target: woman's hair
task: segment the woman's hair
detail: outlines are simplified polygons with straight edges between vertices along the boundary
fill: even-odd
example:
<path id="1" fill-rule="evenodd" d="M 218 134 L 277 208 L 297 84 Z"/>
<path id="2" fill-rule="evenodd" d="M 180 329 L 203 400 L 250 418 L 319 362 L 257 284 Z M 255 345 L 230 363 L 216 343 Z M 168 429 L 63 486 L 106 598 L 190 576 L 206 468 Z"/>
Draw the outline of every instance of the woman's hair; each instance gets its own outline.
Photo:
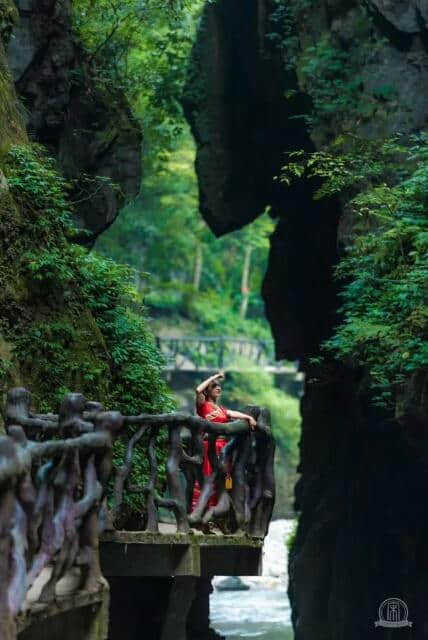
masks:
<path id="1" fill-rule="evenodd" d="M 211 395 L 212 390 L 216 387 L 220 387 L 221 386 L 218 381 L 214 381 L 210 383 L 203 392 L 203 393 L 206 399 L 207 398 Z"/>

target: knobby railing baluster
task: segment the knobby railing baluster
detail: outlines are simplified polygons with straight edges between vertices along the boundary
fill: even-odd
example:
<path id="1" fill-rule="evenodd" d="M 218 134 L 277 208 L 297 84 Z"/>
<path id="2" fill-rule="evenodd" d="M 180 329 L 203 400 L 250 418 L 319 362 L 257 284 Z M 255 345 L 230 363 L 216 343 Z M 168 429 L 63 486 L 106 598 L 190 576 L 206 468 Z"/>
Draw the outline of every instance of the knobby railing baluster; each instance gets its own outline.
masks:
<path id="1" fill-rule="evenodd" d="M 158 524 L 158 501 L 157 486 L 158 470 L 156 452 L 156 442 L 159 430 L 158 425 L 150 428 L 150 434 L 148 446 L 149 472 L 149 480 L 145 489 L 146 497 L 147 519 L 146 529 L 148 532 L 157 533 L 159 529 Z"/>
<path id="2" fill-rule="evenodd" d="M 16 637 L 15 617 L 22 611 L 30 588 L 41 576 L 43 569 L 51 565 L 51 572 L 47 580 L 42 584 L 38 602 L 49 603 L 55 598 L 57 582 L 74 566 L 80 569 L 80 583 L 76 586 L 87 593 L 98 592 L 106 588 L 99 564 L 99 532 L 103 529 L 106 489 L 112 468 L 112 443 L 125 423 L 119 412 L 103 412 L 100 403 L 87 404 L 83 394 L 67 394 L 57 414 L 36 414 L 31 412 L 31 395 L 26 389 L 17 388 L 9 391 L 4 413 L 7 435 L 0 438 L 0 579 L 3 586 L 0 597 L 0 637 L 9 640 Z"/>
<path id="3" fill-rule="evenodd" d="M 257 483 L 260 487 L 257 494 L 254 491 L 254 498 L 251 505 L 251 519 L 249 533 L 256 536 L 266 536 L 273 511 L 275 496 L 274 461 L 275 451 L 275 441 L 270 432 L 270 413 L 265 407 L 260 410 L 258 421 L 260 425 L 264 425 L 266 432 L 255 433 L 256 440 L 257 458 L 259 462 L 257 470 Z"/>
<path id="4" fill-rule="evenodd" d="M 0 637 L 9 640 L 15 639 L 15 617 L 21 612 L 30 588 L 49 564 L 53 570 L 41 590 L 40 601 L 48 603 L 54 599 L 57 583 L 73 567 L 80 567 L 80 588 L 92 593 L 104 587 L 98 558 L 99 536 L 109 523 L 112 514 L 115 523 L 120 523 L 125 489 L 146 495 L 146 532 L 159 533 L 159 506 L 174 511 L 178 533 L 188 533 L 192 525 L 205 527 L 212 522 L 226 523 L 226 528 L 261 537 L 266 534 L 274 505 L 275 489 L 273 469 L 275 445 L 271 432 L 269 411 L 251 406 L 245 410 L 257 420 L 257 430 L 250 433 L 247 421 L 239 420 L 224 424 L 209 422 L 197 416 L 175 413 L 155 415 L 124 416 L 118 411 L 106 411 L 100 403 L 87 401 L 81 393 L 66 394 L 57 414 L 37 414 L 31 411 L 31 394 L 21 387 L 9 391 L 4 412 L 7 436 L 0 436 L 0 581 L 7 588 L 0 590 Z M 113 442 L 126 431 L 130 432 L 123 463 L 117 472 L 113 490 L 113 508 L 110 516 L 107 506 L 107 487 L 113 472 Z M 161 429 L 168 429 L 166 472 L 167 497 L 161 497 L 158 482 L 157 440 Z M 146 486 L 132 486 L 130 482 L 133 466 L 133 457 L 137 446 L 146 453 L 149 465 L 149 476 Z M 208 438 L 208 456 L 213 470 L 209 476 L 203 477 L 204 438 Z M 198 502 L 192 510 L 192 499 L 196 477 L 201 488 Z M 216 449 L 216 439 L 221 436 L 230 438 L 218 456 Z M 188 450 L 183 449 L 183 429 L 188 433 Z M 226 479 L 232 475 L 232 488 L 226 486 Z M 183 483 L 183 469 L 188 482 L 187 490 Z M 216 504 L 210 503 L 210 498 L 216 494 Z"/>
<path id="5" fill-rule="evenodd" d="M 186 512 L 186 499 L 184 490 L 180 480 L 180 467 L 182 460 L 183 453 L 181 435 L 182 423 L 170 424 L 169 427 L 168 455 L 166 464 L 167 482 L 168 490 L 170 498 L 168 502 L 169 506 L 174 512 L 177 524 L 177 531 L 181 533 L 187 533 L 190 529 Z"/>
<path id="6" fill-rule="evenodd" d="M 146 431 L 148 427 L 143 425 L 132 435 L 128 442 L 123 465 L 117 471 L 113 497 L 113 506 L 112 513 L 114 521 L 115 521 L 119 518 L 123 501 L 123 495 L 126 483 L 132 471 L 133 459 L 133 454 L 134 448 Z"/>

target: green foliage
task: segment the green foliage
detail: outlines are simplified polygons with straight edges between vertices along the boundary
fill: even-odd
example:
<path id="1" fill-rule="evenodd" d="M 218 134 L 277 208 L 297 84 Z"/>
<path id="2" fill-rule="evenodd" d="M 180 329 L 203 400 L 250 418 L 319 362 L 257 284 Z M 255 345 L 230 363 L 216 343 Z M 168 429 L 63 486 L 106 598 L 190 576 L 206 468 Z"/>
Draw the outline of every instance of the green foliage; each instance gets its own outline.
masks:
<path id="1" fill-rule="evenodd" d="M 289 71 L 294 70 L 297 64 L 300 45 L 296 27 L 301 21 L 305 20 L 307 13 L 313 5 L 314 0 L 274 0 L 272 10 L 269 19 L 271 29 L 266 35 L 267 39 L 271 41 L 282 54 L 284 67 Z"/>
<path id="2" fill-rule="evenodd" d="M 103 87 L 118 87 L 125 90 L 144 129 L 144 178 L 140 197 L 124 209 L 114 224 L 97 242 L 97 250 L 119 262 L 126 262 L 137 270 L 136 283 L 151 311 L 157 316 L 174 316 L 191 321 L 196 332 L 216 333 L 220 332 L 270 336 L 263 319 L 263 305 L 259 293 L 266 263 L 268 248 L 267 234 L 272 231 L 273 223 L 267 216 L 244 230 L 222 239 L 215 239 L 199 215 L 198 190 L 194 167 L 195 149 L 190 133 L 185 125 L 179 100 L 187 71 L 187 62 L 203 1 L 199 0 L 168 8 L 154 0 L 137 3 L 129 0 L 125 3 L 109 2 L 94 5 L 86 0 L 78 0 L 74 5 L 75 31 L 84 47 L 96 78 Z M 245 242 L 254 248 L 251 259 L 248 319 L 240 321 L 239 310 L 242 298 L 241 283 Z M 196 262 L 200 254 L 203 271 L 198 282 Z"/>
<path id="3" fill-rule="evenodd" d="M 366 368 L 370 387 L 374 389 L 377 402 L 382 405 L 398 403 L 410 378 L 425 373 L 428 366 L 428 261 L 428 136 L 422 134 L 412 137 L 407 148 L 395 139 L 378 142 L 353 139 L 355 144 L 339 155 L 335 164 L 333 152 L 317 153 L 307 157 L 304 169 L 311 176 L 321 176 L 326 179 L 317 196 L 330 195 L 348 189 L 358 191 L 348 205 L 354 212 L 353 240 L 338 266 L 337 274 L 343 283 L 343 321 L 325 347 L 338 357 Z"/>
<path id="4" fill-rule="evenodd" d="M 96 84 L 104 91 L 124 91 L 132 103 L 135 114 L 142 123 L 145 137 L 145 152 L 149 154 L 150 162 L 155 162 L 181 131 L 183 124 L 182 113 L 179 98 L 184 81 L 188 57 L 192 43 L 198 15 L 203 4 L 202 0 L 171 1 L 166 3 L 159 0 L 102 0 L 96 3 L 86 0 L 78 0 L 72 4 L 75 33 L 85 50 L 89 70 Z"/>
<path id="5" fill-rule="evenodd" d="M 365 75 L 360 71 L 369 65 L 377 53 L 381 52 L 385 42 L 373 26 L 371 17 L 364 6 L 357 7 L 343 27 L 346 33 L 352 32 L 352 38 L 348 36 L 346 42 L 325 24 L 322 17 L 314 29 L 313 13 L 322 14 L 324 10 L 313 0 L 275 0 L 273 9 L 270 15 L 271 32 L 267 35 L 281 53 L 284 69 L 296 73 L 298 88 L 292 87 L 285 95 L 290 100 L 301 90 L 313 100 L 310 112 L 292 117 L 303 118 L 309 127 L 318 146 L 339 132 L 348 132 L 376 117 L 378 124 L 389 113 L 397 108 L 395 87 L 389 84 L 370 87 Z"/>
<path id="6" fill-rule="evenodd" d="M 293 524 L 293 527 L 290 532 L 286 540 L 286 546 L 288 550 L 289 554 L 292 551 L 296 542 L 298 525 L 298 520 L 296 519 Z"/>
<path id="7" fill-rule="evenodd" d="M 335 46 L 329 35 L 323 35 L 315 45 L 305 49 L 300 62 L 300 71 L 304 86 L 312 97 L 313 103 L 313 114 L 308 118 L 312 125 L 324 122 L 330 123 L 332 119 L 337 120 L 371 116 L 372 112 L 362 91 L 362 78 L 356 74 L 352 58 L 349 52 Z"/>
<path id="8" fill-rule="evenodd" d="M 28 222 L 32 225 L 34 233 L 55 228 L 64 232 L 71 229 L 71 208 L 67 194 L 71 187 L 57 171 L 54 160 L 48 156 L 43 148 L 37 145 L 21 145 L 12 147 L 9 151 L 7 157 L 7 173 L 8 183 L 13 192 L 16 202 L 24 207 L 26 211 L 30 214 Z"/>
<path id="9" fill-rule="evenodd" d="M 173 406 L 161 375 L 162 361 L 146 322 L 141 297 L 132 284 L 134 274 L 131 268 L 83 251 L 80 256 L 79 264 L 82 292 L 100 330 L 104 339 L 110 359 L 111 382 L 110 403 L 124 413 L 135 414 L 142 412 L 160 412 Z"/>
<path id="10" fill-rule="evenodd" d="M 2 292 L 0 384 L 2 388 L 18 383 L 30 386 L 37 407 L 42 410 L 56 410 L 64 394 L 78 389 L 89 398 L 100 400 L 109 408 L 116 408 L 127 414 L 164 411 L 172 407 L 172 402 L 161 374 L 162 360 L 146 322 L 141 296 L 133 286 L 134 274 L 131 268 L 116 264 L 68 242 L 66 236 L 73 233 L 70 221 L 72 207 L 67 194 L 68 185 L 56 171 L 52 160 L 45 157 L 41 149 L 33 146 L 13 147 L 7 156 L 3 168 L 9 184 L 9 206 L 1 210 L 2 220 L 0 276 L 4 285 Z M 129 508 L 134 511 L 141 510 L 141 497 L 127 494 L 126 499 Z M 138 450 L 135 474 L 140 477 L 146 472 L 144 455 Z M 118 442 L 116 456 L 124 451 L 124 442 Z"/>
<path id="11" fill-rule="evenodd" d="M 241 373 L 229 372 L 224 385 L 224 393 L 222 399 L 226 406 L 241 406 L 249 404 L 254 404 L 268 407 L 271 413 L 272 426 L 277 442 L 278 447 L 285 456 L 290 467 L 296 467 L 298 459 L 298 443 L 300 435 L 300 422 L 299 403 L 298 399 L 275 387 L 273 374 L 262 371 Z"/>
<path id="12" fill-rule="evenodd" d="M 25 129 L 22 116 L 22 112 L 19 108 L 15 92 L 14 84 L 9 72 L 6 57 L 5 46 L 14 25 L 18 20 L 18 12 L 15 3 L 11 0 L 0 0 L 0 152 L 4 152 L 9 145 L 25 139 Z"/>
<path id="13" fill-rule="evenodd" d="M 339 135 L 328 147 L 318 151 L 310 153 L 300 150 L 288 153 L 290 160 L 282 169 L 281 180 L 289 185 L 293 180 L 304 177 L 308 179 L 321 179 L 322 183 L 315 193 L 315 199 L 331 196 L 344 191 L 354 193 L 358 191 L 367 190 L 372 184 L 379 183 L 385 178 L 394 179 L 405 173 L 405 169 L 400 167 L 400 158 L 406 159 L 408 152 L 407 147 L 400 143 L 401 136 L 383 140 L 376 139 L 370 140 L 349 133 L 345 135 Z M 384 198 L 388 197 L 385 191 Z"/>
<path id="14" fill-rule="evenodd" d="M 199 331 L 207 335 L 215 335 L 234 336 L 244 335 L 250 338 L 270 338 L 270 334 L 267 328 L 262 321 L 262 317 L 248 318 L 243 319 L 239 317 L 238 308 L 238 298 L 233 296 L 231 292 L 209 289 L 192 295 L 188 300 L 188 304 L 184 311 L 184 315 L 193 321 Z"/>
<path id="15" fill-rule="evenodd" d="M 274 224 L 267 213 L 246 228 L 219 239 L 215 238 L 200 216 L 198 208 L 198 187 L 194 169 L 195 149 L 189 131 L 185 130 L 177 139 L 173 148 L 166 153 L 163 165 L 146 173 L 140 197 L 125 209 L 108 231 L 101 236 L 96 246 L 99 251 L 120 262 L 126 261 L 140 273 L 139 287 L 150 310 L 157 316 L 177 316 L 177 325 L 182 317 L 193 322 L 193 331 L 198 333 L 238 335 L 242 334 L 254 337 L 269 337 L 264 315 L 263 303 L 259 294 L 268 256 L 269 236 Z M 250 294 L 248 318 L 239 318 L 239 309 L 242 298 L 241 283 L 245 246 L 253 247 L 250 276 Z M 200 252 L 201 274 L 199 283 L 195 284 L 195 272 L 198 252 Z"/>
<path id="16" fill-rule="evenodd" d="M 18 327 L 11 338 L 14 344 L 13 355 L 25 372 L 25 383 L 35 391 L 36 404 L 43 410 L 56 409 L 64 394 L 74 390 L 85 390 L 92 397 L 98 395 L 106 400 L 108 370 L 106 364 L 91 355 L 90 344 L 90 337 L 86 331 L 73 324 L 73 317 L 65 315 L 54 321 L 45 320 Z M 84 353 L 85 345 L 88 345 L 88 354 Z"/>

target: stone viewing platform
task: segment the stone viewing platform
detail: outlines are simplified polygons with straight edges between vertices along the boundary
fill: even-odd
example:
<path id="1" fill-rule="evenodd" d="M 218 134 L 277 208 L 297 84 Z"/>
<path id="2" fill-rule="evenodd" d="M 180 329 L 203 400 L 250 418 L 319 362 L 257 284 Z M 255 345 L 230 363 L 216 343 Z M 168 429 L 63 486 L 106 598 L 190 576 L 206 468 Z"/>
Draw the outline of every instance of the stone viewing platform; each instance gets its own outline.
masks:
<path id="1" fill-rule="evenodd" d="M 211 534 L 206 535 L 195 529 L 186 534 L 175 533 L 175 526 L 161 523 L 159 527 L 159 533 L 116 531 L 103 534 L 100 547 L 101 568 L 105 577 L 116 576 L 179 576 L 210 577 L 215 574 L 235 576 L 242 575 L 260 575 L 263 538 L 251 537 L 245 534 L 224 535 L 218 529 Z"/>

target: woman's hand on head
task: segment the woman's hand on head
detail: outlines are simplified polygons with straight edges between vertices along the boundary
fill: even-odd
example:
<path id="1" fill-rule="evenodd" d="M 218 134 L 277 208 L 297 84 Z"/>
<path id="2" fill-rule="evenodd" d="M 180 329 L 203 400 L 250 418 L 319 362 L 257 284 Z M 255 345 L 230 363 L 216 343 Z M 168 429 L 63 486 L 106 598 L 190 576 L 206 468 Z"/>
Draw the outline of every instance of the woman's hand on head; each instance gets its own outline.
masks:
<path id="1" fill-rule="evenodd" d="M 225 376 L 224 372 L 220 371 L 214 376 L 216 380 L 224 380 Z"/>

